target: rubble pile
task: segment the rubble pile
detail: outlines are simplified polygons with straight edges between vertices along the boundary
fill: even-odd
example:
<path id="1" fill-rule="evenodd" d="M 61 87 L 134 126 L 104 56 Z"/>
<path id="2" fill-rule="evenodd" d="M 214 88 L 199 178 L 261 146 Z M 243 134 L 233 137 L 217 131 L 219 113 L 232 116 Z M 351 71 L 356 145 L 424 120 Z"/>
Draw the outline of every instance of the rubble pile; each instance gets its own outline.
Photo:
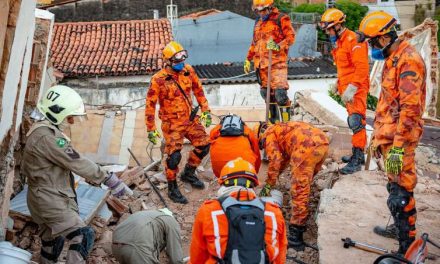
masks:
<path id="1" fill-rule="evenodd" d="M 298 104 L 295 104 L 293 109 L 291 121 L 300 121 L 308 123 L 314 125 L 322 125 L 325 123 L 320 122 L 317 118 L 310 113 L 308 112 L 302 107 Z"/>

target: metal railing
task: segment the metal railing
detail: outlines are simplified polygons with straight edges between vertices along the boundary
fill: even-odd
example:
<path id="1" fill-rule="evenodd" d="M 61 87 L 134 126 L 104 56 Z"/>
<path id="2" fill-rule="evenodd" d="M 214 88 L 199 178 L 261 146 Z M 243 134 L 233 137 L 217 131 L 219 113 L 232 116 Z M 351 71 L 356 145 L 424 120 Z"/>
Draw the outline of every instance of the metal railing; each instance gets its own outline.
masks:
<path id="1" fill-rule="evenodd" d="M 320 21 L 321 15 L 317 13 L 303 13 L 291 12 L 289 15 L 293 23 L 304 24 L 314 24 Z"/>

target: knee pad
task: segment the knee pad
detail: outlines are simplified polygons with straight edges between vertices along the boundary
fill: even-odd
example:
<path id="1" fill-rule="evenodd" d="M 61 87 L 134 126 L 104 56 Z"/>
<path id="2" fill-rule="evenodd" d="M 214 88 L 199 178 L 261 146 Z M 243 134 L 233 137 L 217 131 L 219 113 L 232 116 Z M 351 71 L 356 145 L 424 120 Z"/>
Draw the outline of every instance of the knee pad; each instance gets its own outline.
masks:
<path id="1" fill-rule="evenodd" d="M 361 131 L 361 130 L 365 128 L 365 125 L 363 125 L 362 120 L 363 120 L 363 116 L 359 114 L 355 113 L 353 114 L 348 116 L 347 121 L 349 127 L 353 132 L 355 134 Z"/>
<path id="2" fill-rule="evenodd" d="M 400 186 L 396 183 L 388 183 L 387 188 L 389 192 L 389 196 L 387 202 L 388 208 L 389 208 L 395 222 L 395 224 L 398 230 L 398 235 L 399 239 L 409 239 L 409 232 L 415 230 L 415 226 L 409 222 L 409 217 L 410 217 L 416 214 L 416 209 L 414 208 L 407 212 L 405 212 L 405 209 L 413 198 L 413 193 L 409 192 L 404 188 Z"/>
<path id="3" fill-rule="evenodd" d="M 179 149 L 178 151 L 173 152 L 167 159 L 166 162 L 169 169 L 173 170 L 177 169 L 182 157 L 182 156 Z"/>
<path id="4" fill-rule="evenodd" d="M 260 90 L 260 94 L 264 100 L 266 100 L 267 94 L 267 89 L 265 88 L 261 88 Z"/>
<path id="5" fill-rule="evenodd" d="M 87 226 L 77 229 L 77 230 L 70 233 L 65 237 L 70 240 L 71 240 L 75 237 L 82 235 L 82 239 L 81 243 L 77 244 L 72 244 L 69 246 L 69 250 L 72 250 L 77 251 L 81 254 L 84 259 L 85 260 L 91 251 L 93 247 L 95 235 L 94 231 L 91 227 Z"/>
<path id="6" fill-rule="evenodd" d="M 44 258 L 51 261 L 56 262 L 57 262 L 60 255 L 63 249 L 64 244 L 65 240 L 64 237 L 59 236 L 54 239 L 55 240 L 47 241 L 42 240 L 41 255 Z M 43 247 L 51 247 L 52 249 L 52 253 L 49 253 L 45 251 Z"/>
<path id="7" fill-rule="evenodd" d="M 199 159 L 203 159 L 209 152 L 210 146 L 210 144 L 207 144 L 207 145 L 196 147 L 193 151 L 195 154 Z"/>
<path id="8" fill-rule="evenodd" d="M 287 94 L 287 90 L 283 89 L 276 89 L 274 93 L 275 93 L 275 99 L 279 106 L 285 106 L 289 105 L 289 98 Z"/>

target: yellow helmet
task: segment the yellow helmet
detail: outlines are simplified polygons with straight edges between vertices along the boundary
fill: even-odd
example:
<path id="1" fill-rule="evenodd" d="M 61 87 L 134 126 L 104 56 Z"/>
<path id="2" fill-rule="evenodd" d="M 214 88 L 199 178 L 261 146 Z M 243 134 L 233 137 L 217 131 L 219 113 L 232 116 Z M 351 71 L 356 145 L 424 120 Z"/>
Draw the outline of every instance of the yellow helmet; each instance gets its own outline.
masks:
<path id="1" fill-rule="evenodd" d="M 164 59 L 169 60 L 175 60 L 182 61 L 188 57 L 187 52 L 180 43 L 173 41 L 172 41 L 168 43 L 163 50 L 163 55 Z"/>
<path id="2" fill-rule="evenodd" d="M 330 8 L 325 11 L 321 18 L 320 24 L 319 25 L 322 30 L 325 30 L 334 26 L 335 25 L 343 23 L 346 19 L 346 15 L 340 10 L 335 8 Z"/>
<path id="3" fill-rule="evenodd" d="M 396 25 L 397 21 L 394 17 L 387 13 L 383 11 L 376 11 L 371 13 L 364 17 L 360 24 L 358 33 L 359 37 L 359 41 L 362 42 L 366 39 L 384 35 L 388 33 L 393 30 L 395 25 Z"/>
<path id="4" fill-rule="evenodd" d="M 266 8 L 270 7 L 274 4 L 274 0 L 253 0 L 253 9 L 260 10 L 260 11 Z"/>

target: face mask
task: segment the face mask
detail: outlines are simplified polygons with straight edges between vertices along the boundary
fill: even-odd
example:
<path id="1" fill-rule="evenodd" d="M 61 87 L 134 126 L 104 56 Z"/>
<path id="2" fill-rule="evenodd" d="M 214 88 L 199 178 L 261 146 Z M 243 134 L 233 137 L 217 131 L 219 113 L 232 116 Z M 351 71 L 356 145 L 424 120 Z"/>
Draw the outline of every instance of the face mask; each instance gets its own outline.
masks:
<path id="1" fill-rule="evenodd" d="M 266 15 L 265 15 L 261 17 L 262 21 L 267 21 L 269 18 L 269 14 L 268 14 Z"/>
<path id="2" fill-rule="evenodd" d="M 184 66 L 184 62 L 180 62 L 182 63 L 177 63 L 179 64 L 172 65 L 172 69 L 178 72 L 181 72 L 179 71 L 183 70 Z"/>
<path id="3" fill-rule="evenodd" d="M 374 60 L 384 60 L 385 58 L 384 54 L 382 49 L 372 48 L 371 51 L 371 55 Z"/>
<path id="4" fill-rule="evenodd" d="M 335 34 L 334 36 L 329 36 L 330 41 L 332 44 L 336 44 L 336 42 L 338 38 Z"/>

